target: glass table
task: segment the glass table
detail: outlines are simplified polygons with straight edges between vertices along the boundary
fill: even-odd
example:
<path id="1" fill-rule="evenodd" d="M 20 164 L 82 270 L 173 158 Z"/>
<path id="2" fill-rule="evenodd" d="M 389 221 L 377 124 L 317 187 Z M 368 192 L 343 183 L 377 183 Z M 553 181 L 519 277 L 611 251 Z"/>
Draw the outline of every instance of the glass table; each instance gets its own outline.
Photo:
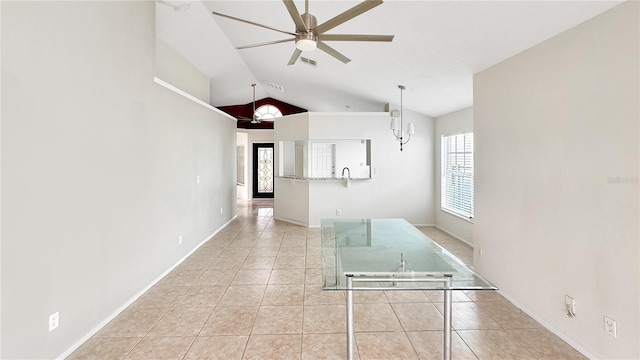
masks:
<path id="1" fill-rule="evenodd" d="M 321 219 L 323 289 L 346 291 L 347 349 L 348 360 L 353 360 L 354 342 L 353 291 L 378 290 L 438 290 L 444 292 L 444 360 L 451 360 L 451 343 L 452 291 L 463 290 L 498 290 L 495 286 L 465 265 L 462 261 L 437 244 L 404 219 Z"/>

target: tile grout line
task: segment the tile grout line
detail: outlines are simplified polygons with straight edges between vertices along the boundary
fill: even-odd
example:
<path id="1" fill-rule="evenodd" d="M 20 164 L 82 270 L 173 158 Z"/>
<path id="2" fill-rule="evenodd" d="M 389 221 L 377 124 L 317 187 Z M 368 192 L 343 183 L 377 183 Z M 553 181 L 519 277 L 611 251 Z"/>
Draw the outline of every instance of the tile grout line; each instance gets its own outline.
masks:
<path id="1" fill-rule="evenodd" d="M 173 277 L 166 287 L 177 287 L 187 289 L 175 298 L 178 298 L 157 319 L 141 337 L 135 336 L 136 341 L 132 342 L 131 349 L 122 348 L 121 356 L 128 358 L 145 354 L 133 352 L 144 342 L 155 337 L 149 335 L 158 328 L 159 324 L 168 318 L 171 312 L 181 307 L 180 300 L 188 297 L 191 290 L 198 286 L 219 286 L 220 290 L 215 290 L 215 294 L 220 293 L 218 300 L 195 336 L 189 344 L 182 358 L 188 358 L 190 351 L 197 351 L 196 342 L 203 337 L 205 326 L 214 318 L 216 309 L 223 308 L 219 306 L 220 302 L 228 292 L 232 283 L 250 257 L 261 257 L 258 248 L 264 245 L 275 248 L 272 244 L 274 239 L 279 239 L 275 256 L 277 260 L 282 248 L 288 251 L 283 252 L 284 256 L 298 254 L 298 249 L 291 249 L 298 247 L 304 240 L 304 265 L 301 269 L 297 266 L 275 269 L 275 260 L 270 269 L 262 295 L 258 303 L 257 311 L 253 319 L 253 323 L 244 343 L 244 348 L 240 349 L 240 342 L 237 343 L 237 354 L 244 357 L 253 355 L 248 345 L 253 335 L 258 335 L 253 333 L 260 310 L 267 305 L 263 304 L 269 287 L 298 285 L 297 281 L 286 279 L 283 284 L 270 284 L 275 270 L 286 270 L 287 275 L 296 274 L 295 278 L 299 278 L 298 272 L 302 273 L 302 304 L 301 308 L 302 322 L 299 334 L 300 343 L 298 349 L 301 358 L 305 349 L 305 316 L 310 314 L 304 308 L 315 304 L 307 305 L 306 298 L 317 282 L 317 278 L 307 285 L 307 277 L 313 274 L 322 276 L 322 270 L 317 274 L 317 255 L 322 261 L 322 247 L 317 251 L 317 238 L 320 234 L 311 229 L 292 226 L 284 222 L 274 221 L 272 215 L 267 217 L 257 216 L 255 211 L 247 211 L 253 207 L 249 205 L 238 209 L 239 214 L 238 221 L 228 224 L 225 229 L 221 230 L 218 238 L 213 237 L 209 240 L 211 245 L 203 246 L 202 251 L 189 265 L 190 269 L 174 268 Z M 483 293 L 473 293 L 466 290 L 465 294 L 468 301 L 453 301 L 459 304 L 467 304 L 472 303 L 473 305 L 466 305 L 470 310 L 479 313 L 496 324 L 495 329 L 489 329 L 494 325 L 488 327 L 484 325 L 466 326 L 470 329 L 453 329 L 456 335 L 476 359 L 480 359 L 480 351 L 486 346 L 491 344 L 493 340 L 465 340 L 460 334 L 464 332 L 474 332 L 480 334 L 487 333 L 495 336 L 500 333 L 506 335 L 505 341 L 514 345 L 525 353 L 531 355 L 534 359 L 539 357 L 529 350 L 539 340 L 544 338 L 542 333 L 526 332 L 532 330 L 544 330 L 544 327 L 530 327 L 529 323 L 516 317 L 515 322 L 509 317 L 505 317 L 494 311 L 501 310 L 500 304 L 492 305 L 488 303 L 504 302 L 496 297 L 487 296 Z M 386 302 L 392 309 L 393 313 L 400 325 L 401 331 L 409 341 L 414 353 L 419 354 L 416 346 L 409 337 L 407 328 L 400 320 L 398 311 L 395 307 L 390 293 L 383 292 Z M 206 280 L 204 276 L 207 271 L 224 271 L 233 272 L 232 280 L 219 282 L 214 280 Z M 234 256 L 232 249 L 237 248 L 235 244 L 247 245 L 251 246 L 241 246 L 251 249 L 247 255 L 242 251 L 237 251 L 242 256 Z M 423 291 L 428 303 L 435 307 L 438 313 L 442 314 L 436 305 L 443 303 L 435 302 Z M 399 303 L 424 303 L 420 301 L 415 301 L 411 298 L 399 298 Z M 359 358 L 362 344 L 358 345 L 356 337 L 355 342 L 355 352 Z M 439 244 L 445 243 L 449 246 L 455 246 L 456 243 L 449 244 L 446 237 L 437 237 L 441 240 Z M 157 305 L 162 299 L 154 296 L 149 303 Z M 216 269 L 216 264 L 224 260 L 228 263 L 220 269 Z M 324 333 L 309 333 L 314 335 L 337 334 L 346 334 L 342 332 L 334 332 Z M 232 334 L 213 334 L 210 336 L 221 337 L 233 336 Z M 535 336 L 534 342 L 527 341 L 523 336 Z M 163 306 L 143 306 L 148 309 L 161 309 Z M 187 301 L 185 307 L 194 307 L 187 304 L 203 304 L 199 302 L 191 302 Z M 193 281 L 182 281 L 190 278 L 192 273 L 197 275 Z M 491 314 L 499 315 L 504 321 L 497 321 Z M 243 258 L 239 265 L 235 264 L 240 261 L 230 260 L 235 258 Z M 231 256 L 220 257 L 226 250 Z M 292 304 L 283 303 L 272 306 L 287 306 Z M 364 333 L 378 333 L 381 331 L 364 331 Z M 473 350 L 469 344 L 474 344 L 478 349 Z M 260 240 L 264 236 L 269 236 L 267 241 Z M 114 338 L 126 338 L 131 336 L 117 336 Z M 181 336 L 171 332 L 171 337 Z M 431 331 L 429 330 L 415 330 L 415 332 Z M 299 237 L 304 231 L 304 238 Z M 311 260 L 313 268 L 309 268 Z M 208 284 L 212 281 L 216 284 Z M 265 222 L 266 217 L 270 220 Z M 345 303 L 342 299 L 340 304 Z M 260 202 L 258 206 L 263 206 Z M 194 251 L 194 255 L 199 253 Z M 509 306 L 504 309 L 509 310 Z M 149 314 L 155 312 L 151 310 Z M 465 305 L 457 305 L 464 307 Z"/>

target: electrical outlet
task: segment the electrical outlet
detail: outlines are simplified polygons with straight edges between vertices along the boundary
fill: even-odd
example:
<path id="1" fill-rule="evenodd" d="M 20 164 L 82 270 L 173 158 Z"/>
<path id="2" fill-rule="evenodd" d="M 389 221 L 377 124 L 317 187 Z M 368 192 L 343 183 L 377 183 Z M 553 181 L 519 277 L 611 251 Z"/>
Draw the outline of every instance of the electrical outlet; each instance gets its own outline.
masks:
<path id="1" fill-rule="evenodd" d="M 199 175 L 197 176 L 196 177 L 196 183 L 199 184 L 200 183 L 200 179 Z"/>
<path id="2" fill-rule="evenodd" d="M 181 245 L 183 241 L 183 237 L 181 234 L 178 239 L 178 244 Z"/>
<path id="3" fill-rule="evenodd" d="M 614 320 L 606 316 L 604 316 L 604 330 L 607 334 L 612 335 L 615 339 L 617 336 L 617 322 Z"/>
<path id="4" fill-rule="evenodd" d="M 220 214 L 223 214 L 223 209 L 221 206 L 220 210 Z"/>
<path id="5" fill-rule="evenodd" d="M 49 331 L 53 331 L 55 329 L 59 326 L 59 312 L 55 312 L 49 316 Z"/>
<path id="6" fill-rule="evenodd" d="M 342 214 L 342 210 L 340 209 L 336 209 L 336 214 L 337 216 L 341 216 Z"/>

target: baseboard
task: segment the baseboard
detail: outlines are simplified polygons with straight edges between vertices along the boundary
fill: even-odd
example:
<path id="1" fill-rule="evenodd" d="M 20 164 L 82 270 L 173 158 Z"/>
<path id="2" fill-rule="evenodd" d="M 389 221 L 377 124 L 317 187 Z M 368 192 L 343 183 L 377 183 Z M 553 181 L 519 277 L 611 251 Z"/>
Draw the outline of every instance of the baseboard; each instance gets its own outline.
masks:
<path id="1" fill-rule="evenodd" d="M 77 342 L 56 358 L 62 360 L 69 356 L 83 344 L 87 341 L 111 321 L 116 318 L 119 314 L 132 304 L 146 292 L 196 251 L 203 245 L 235 219 L 237 218 L 237 214 L 227 222 L 203 240 L 192 250 L 180 259 L 172 266 L 155 279 L 143 289 L 137 293 L 114 312 L 91 330 Z"/>
<path id="2" fill-rule="evenodd" d="M 413 226 L 418 227 L 436 227 L 436 225 L 432 224 L 412 224 Z M 319 228 L 322 226 L 318 225 L 308 225 L 308 226 L 303 224 L 297 223 L 297 225 L 307 226 L 309 228 Z M 278 219 L 278 220 L 290 222 L 296 224 L 295 222 L 288 220 L 282 219 Z"/>
<path id="3" fill-rule="evenodd" d="M 305 227 L 307 227 L 311 228 L 313 226 L 309 226 L 309 224 L 307 224 L 293 220 L 289 219 L 282 218 L 274 216 L 273 217 L 274 220 L 282 221 Z M 318 225 L 317 227 L 319 227 Z"/>
<path id="4" fill-rule="evenodd" d="M 500 290 L 497 292 L 526 314 L 541 324 L 544 328 L 548 330 L 557 336 L 575 349 L 583 355 L 589 359 L 594 360 L 598 358 L 578 344 L 576 344 L 573 340 L 569 338 L 563 333 L 549 324 L 543 320 L 536 314 L 523 306 L 506 293 Z"/>
<path id="5" fill-rule="evenodd" d="M 560 338 L 579 352 L 583 355 L 590 359 L 596 359 L 596 357 L 581 346 L 577 344 L 571 339 L 557 329 L 553 327 L 543 320 L 536 314 L 526 308 L 503 291 L 499 290 L 497 291 L 515 306 L 517 307 L 529 316 L 538 322 L 544 327 L 551 332 Z M 474 244 L 467 241 L 441 227 L 437 225 L 435 227 L 460 241 L 461 241 L 473 248 L 474 248 Z"/>
<path id="6" fill-rule="evenodd" d="M 441 227 L 437 225 L 434 226 L 439 230 L 444 232 L 458 240 L 468 245 L 472 248 L 474 248 L 474 244 L 456 235 Z"/>

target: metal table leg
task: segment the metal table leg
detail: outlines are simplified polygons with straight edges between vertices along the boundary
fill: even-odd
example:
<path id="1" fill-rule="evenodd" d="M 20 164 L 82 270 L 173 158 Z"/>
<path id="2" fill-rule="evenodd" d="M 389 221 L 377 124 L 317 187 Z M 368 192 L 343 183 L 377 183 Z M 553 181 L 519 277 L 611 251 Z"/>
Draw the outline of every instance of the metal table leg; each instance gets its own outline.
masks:
<path id="1" fill-rule="evenodd" d="M 347 324 L 347 360 L 353 360 L 353 356 L 355 341 L 354 325 L 353 310 L 353 275 L 346 275 L 346 302 Z"/>
<path id="2" fill-rule="evenodd" d="M 446 278 L 444 294 L 444 351 L 443 356 L 444 360 L 451 360 L 451 351 L 452 329 L 452 290 L 450 289 L 452 284 L 452 276 L 447 274 Z"/>
<path id="3" fill-rule="evenodd" d="M 452 350 L 451 352 L 452 332 L 452 275 L 447 275 L 443 278 L 412 278 L 358 277 L 357 279 L 352 275 L 346 273 L 346 302 L 347 324 L 347 360 L 353 360 L 355 344 L 353 297 L 353 284 L 355 281 L 360 282 L 412 282 L 416 281 L 439 282 L 444 282 L 444 347 L 443 356 L 444 360 L 451 360 Z M 383 288 L 377 287 L 359 287 L 358 290 L 384 290 Z"/>

